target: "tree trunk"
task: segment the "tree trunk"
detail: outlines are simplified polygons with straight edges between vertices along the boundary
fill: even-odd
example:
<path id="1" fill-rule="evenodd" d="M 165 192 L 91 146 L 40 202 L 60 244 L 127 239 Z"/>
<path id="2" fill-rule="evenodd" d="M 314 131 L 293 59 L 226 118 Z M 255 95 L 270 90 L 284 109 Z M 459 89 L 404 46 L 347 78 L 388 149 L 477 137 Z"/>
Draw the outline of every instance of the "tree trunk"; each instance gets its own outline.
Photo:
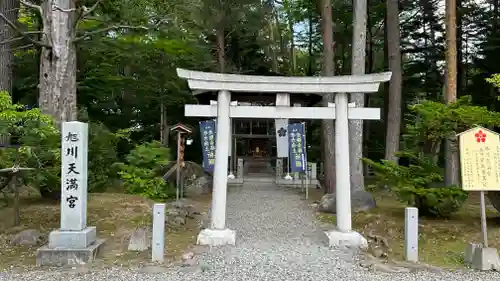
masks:
<path id="1" fill-rule="evenodd" d="M 13 79 L 13 68 L 14 58 L 12 50 L 13 43 L 0 43 L 0 91 L 6 91 L 12 95 Z M 0 0 L 0 12 L 8 19 L 12 22 L 17 22 L 19 7 L 19 1 L 15 0 Z M 15 31 L 8 26 L 6 22 L 0 19 L 0 42 L 4 42 L 13 38 L 17 35 Z"/>
<path id="2" fill-rule="evenodd" d="M 222 27 L 218 27 L 216 31 L 216 41 L 217 47 L 216 45 L 217 51 L 217 60 L 219 64 L 219 71 L 222 73 L 226 72 L 225 71 L 225 41 L 224 30 Z"/>
<path id="3" fill-rule="evenodd" d="M 456 18 L 456 35 L 457 65 L 457 89 L 456 96 L 459 97 L 463 95 L 465 88 L 465 83 L 466 79 L 465 74 L 464 53 L 463 26 L 463 17 L 462 4 L 462 0 L 456 0 L 456 9 L 457 13 Z"/>
<path id="4" fill-rule="evenodd" d="M 360 75 L 365 74 L 366 40 L 367 33 L 366 29 L 367 21 L 367 0 L 354 0 L 354 14 L 352 50 L 352 63 L 351 70 L 353 75 Z M 364 188 L 364 182 L 363 163 L 360 161 L 363 156 L 363 120 L 349 120 L 350 152 L 350 176 L 352 196 L 360 196 L 363 191 L 367 193 Z M 353 93 L 351 96 L 351 102 L 354 102 L 356 107 L 365 107 L 365 93 Z M 372 195 L 368 193 L 363 195 L 363 197 L 370 196 Z M 353 200 L 353 202 L 358 202 L 363 200 Z M 373 205 L 368 206 L 362 206 L 365 207 L 376 207 Z"/>
<path id="5" fill-rule="evenodd" d="M 296 54 L 295 50 L 294 29 L 294 22 L 291 4 L 292 6 L 292 1 L 290 1 L 287 6 L 288 6 L 287 13 L 289 32 L 290 30 L 290 57 L 289 62 L 290 60 L 290 66 L 291 74 L 294 75 L 296 70 Z"/>
<path id="6" fill-rule="evenodd" d="M 269 48 L 271 56 L 272 64 L 272 68 L 273 72 L 278 73 L 279 71 L 278 65 L 278 61 L 275 47 L 274 28 L 274 24 L 272 18 L 270 18 L 269 27 L 271 43 L 269 44 Z"/>
<path id="7" fill-rule="evenodd" d="M 386 6 L 387 8 L 387 34 L 388 46 L 389 68 L 392 72 L 392 76 L 389 87 L 389 100 L 387 122 L 385 159 L 392 161 L 397 162 L 397 158 L 394 154 L 399 150 L 401 123 L 401 115 L 402 99 L 401 95 L 402 87 L 402 72 L 401 59 L 400 40 L 399 17 L 399 11 L 398 0 L 387 0 Z"/>
<path id="8" fill-rule="evenodd" d="M 371 26 L 370 9 L 370 1 L 367 1 L 367 27 L 368 25 L 367 34 L 367 42 L 366 46 L 367 50 L 366 72 L 371 73 L 373 72 L 374 62 L 374 47 L 373 32 Z M 368 144 L 370 140 L 371 130 L 371 125 L 369 121 L 368 123 L 364 124 L 363 141 L 363 157 L 369 157 L 368 150 Z M 370 95 L 365 95 L 365 103 L 369 108 L 373 100 L 370 97 Z M 364 172 L 368 172 L 368 164 L 364 164 L 363 167 Z"/>
<path id="9" fill-rule="evenodd" d="M 313 17 L 313 9 L 312 0 L 309 0 L 308 15 L 308 66 L 308 70 L 306 75 L 309 76 L 313 76 L 314 73 L 313 68 Z"/>
<path id="10" fill-rule="evenodd" d="M 385 13 L 384 16 L 384 36 L 383 55 L 384 53 L 383 60 L 383 66 L 384 70 L 390 69 L 389 68 L 389 57 L 388 38 L 387 17 L 387 13 Z M 381 86 L 384 99 L 383 112 L 383 119 L 387 126 L 388 119 L 389 103 L 389 86 L 387 83 L 383 83 Z M 381 4 L 385 4 L 385 0 L 381 0 Z"/>
<path id="11" fill-rule="evenodd" d="M 333 26 L 332 15 L 331 0 L 321 0 L 321 14 L 323 33 L 323 76 L 334 76 L 335 63 L 334 62 L 334 49 Z M 335 180 L 334 141 L 334 120 L 322 120 L 322 136 L 324 171 L 324 177 L 325 191 L 328 193 L 335 193 Z M 323 100 L 325 107 L 329 101 L 330 102 L 334 102 L 334 94 L 328 94 L 323 96 Z"/>
<path id="12" fill-rule="evenodd" d="M 77 68 L 76 59 L 76 47 L 72 40 L 75 38 L 74 29 L 75 13 L 67 11 L 75 8 L 74 1 L 58 0 L 47 0 L 42 3 L 43 36 L 42 40 L 50 44 L 53 48 L 42 47 L 41 53 L 39 95 L 39 105 L 42 113 L 48 114 L 54 117 L 57 124 L 66 121 L 77 120 L 76 72 Z M 54 5 L 61 9 L 53 9 Z"/>
<path id="13" fill-rule="evenodd" d="M 161 116 L 160 124 L 160 128 L 161 142 L 163 146 L 168 147 L 169 145 L 169 135 L 168 120 L 167 107 L 163 101 L 162 101 L 160 106 L 161 106 L 160 112 Z"/>
<path id="14" fill-rule="evenodd" d="M 456 25 L 456 0 L 446 0 L 446 48 L 446 65 L 447 73 L 445 97 L 446 103 L 452 103 L 456 101 L 457 89 L 457 51 L 456 46 L 457 42 Z M 458 185 L 458 171 L 459 167 L 458 162 L 458 154 L 456 141 L 456 137 L 453 136 L 446 140 L 445 161 L 445 181 L 446 185 Z"/>

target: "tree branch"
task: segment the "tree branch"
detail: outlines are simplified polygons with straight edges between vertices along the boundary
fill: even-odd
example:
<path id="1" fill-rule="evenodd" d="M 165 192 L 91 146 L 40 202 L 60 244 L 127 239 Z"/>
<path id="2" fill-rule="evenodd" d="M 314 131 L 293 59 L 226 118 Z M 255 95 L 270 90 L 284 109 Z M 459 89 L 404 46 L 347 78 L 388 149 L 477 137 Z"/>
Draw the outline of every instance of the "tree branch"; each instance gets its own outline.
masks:
<path id="1" fill-rule="evenodd" d="M 21 37 L 16 37 L 4 40 L 5 41 L 0 41 L 0 45 L 8 44 L 10 43 L 24 39 L 25 39 L 25 36 L 19 36 Z M 36 34 L 40 34 L 43 32 L 39 31 L 25 31 L 27 32 L 22 32 L 27 35 Z"/>
<path id="2" fill-rule="evenodd" d="M 104 0 L 97 0 L 95 4 L 89 8 L 85 8 L 87 7 L 83 6 L 83 12 L 81 17 L 84 18 L 84 17 L 89 15 L 95 11 L 98 8 L 99 4 Z"/>
<path id="3" fill-rule="evenodd" d="M 14 48 L 7 50 L 9 51 L 18 51 L 20 50 L 29 48 L 34 47 L 34 44 L 29 44 L 21 46 Z"/>
<path id="4" fill-rule="evenodd" d="M 3 45 L 11 43 L 17 41 L 24 39 L 24 37 L 20 36 L 21 37 L 17 37 L 5 40 L 0 42 L 0 46 Z"/>
<path id="5" fill-rule="evenodd" d="M 53 5 L 52 9 L 54 10 L 52 11 L 56 10 L 67 13 L 74 12 L 78 10 L 75 8 L 68 9 L 64 9 L 56 5 Z"/>
<path id="6" fill-rule="evenodd" d="M 143 30 L 150 30 L 146 27 L 142 26 L 135 26 L 121 25 L 117 25 L 115 26 L 111 26 L 84 33 L 82 36 L 77 37 L 72 41 L 75 43 L 90 37 L 93 35 L 106 32 L 113 30 L 120 29 L 124 29 Z"/>
<path id="7" fill-rule="evenodd" d="M 44 15 L 43 14 L 41 6 L 37 5 L 36 4 L 21 0 L 20 1 L 20 3 L 27 7 L 37 10 L 40 14 L 40 15 Z"/>
<path id="8" fill-rule="evenodd" d="M 13 23 L 7 18 L 5 16 L 3 13 L 0 13 L 0 18 L 4 20 L 10 28 L 11 28 L 18 33 L 27 40 L 31 43 L 37 46 L 39 46 L 47 48 L 52 48 L 52 46 L 40 41 L 32 39 L 29 35 L 30 33 L 22 30 L 17 26 Z"/>
<path id="9" fill-rule="evenodd" d="M 76 28 L 80 20 L 82 20 L 92 13 L 97 9 L 99 5 L 103 0 L 97 0 L 95 4 L 89 8 L 85 7 L 87 6 L 82 6 L 77 9 L 78 13 L 73 27 Z"/>

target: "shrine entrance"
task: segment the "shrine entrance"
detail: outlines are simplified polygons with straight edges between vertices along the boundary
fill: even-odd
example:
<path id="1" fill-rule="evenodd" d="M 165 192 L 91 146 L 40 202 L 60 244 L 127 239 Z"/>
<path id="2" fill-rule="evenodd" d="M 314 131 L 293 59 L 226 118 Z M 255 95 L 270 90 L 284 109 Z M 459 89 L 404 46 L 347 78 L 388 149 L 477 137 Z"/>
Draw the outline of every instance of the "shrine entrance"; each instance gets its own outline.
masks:
<path id="1" fill-rule="evenodd" d="M 228 158 L 231 151 L 231 119 L 317 119 L 335 119 L 335 148 L 336 200 L 337 228 L 338 232 L 343 234 L 352 232 L 351 211 L 350 163 L 349 155 L 349 119 L 366 120 L 380 120 L 380 112 L 379 108 L 359 108 L 355 105 L 349 106 L 347 93 L 372 93 L 378 91 L 380 83 L 390 81 L 391 72 L 374 74 L 330 77 L 277 77 L 211 73 L 177 69 L 178 76 L 187 80 L 191 89 L 201 91 L 217 91 L 217 101 L 207 105 L 185 105 L 185 115 L 195 117 L 217 118 L 215 163 L 213 185 L 211 227 L 201 231 L 198 237 L 197 244 L 214 246 L 228 244 L 235 245 L 236 232 L 226 227 L 226 206 L 228 175 Z M 247 93 L 251 91 L 261 93 L 274 93 L 276 98 L 274 106 L 253 106 L 244 105 L 232 100 L 232 93 L 242 92 Z M 291 106 L 290 101 L 291 94 L 299 94 L 303 96 L 314 95 L 318 96 L 335 93 L 335 103 L 329 103 L 319 107 L 311 107 Z"/>
<path id="2" fill-rule="evenodd" d="M 233 136 L 236 155 L 233 159 L 243 159 L 244 163 L 243 173 L 247 179 L 260 177 L 271 178 L 275 179 L 276 148 L 275 119 L 232 119 L 233 132 Z"/>

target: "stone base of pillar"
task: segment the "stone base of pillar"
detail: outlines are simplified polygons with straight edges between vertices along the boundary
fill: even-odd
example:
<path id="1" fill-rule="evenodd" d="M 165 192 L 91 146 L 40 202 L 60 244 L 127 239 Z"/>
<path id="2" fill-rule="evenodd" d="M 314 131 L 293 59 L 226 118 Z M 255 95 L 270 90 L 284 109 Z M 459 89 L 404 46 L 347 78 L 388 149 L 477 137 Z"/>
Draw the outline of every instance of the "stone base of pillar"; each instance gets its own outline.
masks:
<path id="1" fill-rule="evenodd" d="M 331 247 L 338 248 L 361 249 L 366 249 L 368 246 L 368 242 L 360 233 L 353 231 L 345 232 L 341 232 L 337 230 L 326 231 L 325 233 L 328 238 L 330 248 Z"/>
<path id="2" fill-rule="evenodd" d="M 49 239 L 48 247 L 51 248 L 83 249 L 86 248 L 95 242 L 97 236 L 96 227 L 88 227 L 80 231 L 70 231 L 56 230 L 52 231 L 49 235 Z"/>
<path id="3" fill-rule="evenodd" d="M 91 263 L 99 255 L 104 243 L 104 239 L 97 239 L 96 234 L 96 227 L 88 227 L 79 231 L 74 231 L 54 230 L 49 235 L 49 243 L 37 250 L 36 264 L 39 266 L 60 266 L 75 265 L 87 263 Z"/>
<path id="4" fill-rule="evenodd" d="M 47 245 L 43 246 L 37 250 L 36 257 L 36 266 L 55 266 L 59 267 L 68 266 L 74 266 L 84 264 L 91 263 L 100 255 L 104 245 L 105 241 L 104 239 L 96 239 L 92 244 L 86 247 L 81 249 L 69 248 L 51 248 Z"/>
<path id="5" fill-rule="evenodd" d="M 214 229 L 203 229 L 199 234 L 197 238 L 197 244 L 200 245 L 218 246 L 229 245 L 235 245 L 236 235 L 236 231 L 229 229 L 218 230 Z"/>

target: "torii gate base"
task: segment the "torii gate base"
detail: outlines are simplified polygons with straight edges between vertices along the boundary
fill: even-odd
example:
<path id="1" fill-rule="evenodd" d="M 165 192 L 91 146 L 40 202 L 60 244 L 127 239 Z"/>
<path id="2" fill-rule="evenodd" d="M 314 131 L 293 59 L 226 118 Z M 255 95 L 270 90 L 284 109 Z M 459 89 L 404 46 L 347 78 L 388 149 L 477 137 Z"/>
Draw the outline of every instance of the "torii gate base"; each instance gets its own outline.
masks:
<path id="1" fill-rule="evenodd" d="M 389 81 L 391 72 L 363 75 L 328 77 L 278 77 L 225 74 L 200 72 L 178 69 L 178 76 L 187 79 L 191 90 L 214 90 L 218 91 L 217 105 L 185 105 L 185 116 L 217 117 L 216 146 L 212 201 L 212 213 L 210 229 L 205 229 L 200 232 L 197 243 L 203 245 L 217 246 L 222 245 L 235 245 L 236 233 L 226 227 L 226 203 L 228 176 L 228 153 L 230 129 L 230 118 L 264 118 L 319 119 L 335 119 L 335 150 L 336 172 L 336 201 L 337 229 L 325 233 L 329 240 L 329 245 L 334 247 L 367 248 L 367 242 L 364 237 L 351 229 L 351 195 L 349 161 L 349 134 L 348 119 L 380 120 L 380 110 L 372 108 L 348 108 L 348 93 L 368 93 L 377 91 L 381 82 Z M 335 98 L 335 107 L 330 105 L 325 107 L 251 106 L 231 105 L 231 92 L 257 92 L 288 93 L 303 93 L 326 94 L 336 93 Z"/>

